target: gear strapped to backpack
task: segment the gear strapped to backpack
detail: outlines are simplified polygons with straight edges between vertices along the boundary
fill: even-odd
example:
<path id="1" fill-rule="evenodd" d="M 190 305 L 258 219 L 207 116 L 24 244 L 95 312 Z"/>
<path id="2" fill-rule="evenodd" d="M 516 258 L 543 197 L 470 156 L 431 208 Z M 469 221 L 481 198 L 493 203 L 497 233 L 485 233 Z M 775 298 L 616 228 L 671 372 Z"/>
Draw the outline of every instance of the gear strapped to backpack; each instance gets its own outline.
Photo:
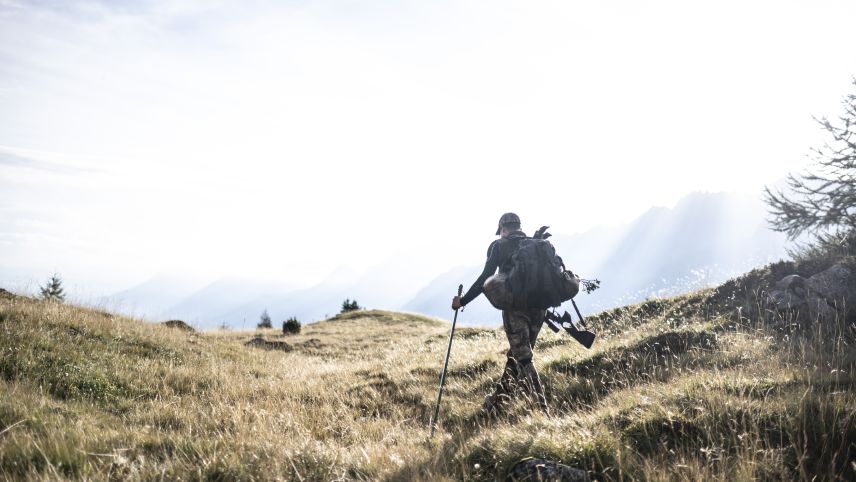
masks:
<path id="1" fill-rule="evenodd" d="M 549 241 L 538 237 L 532 238 L 527 237 L 518 240 L 516 249 L 511 257 L 509 270 L 505 273 L 501 272 L 487 279 L 484 285 L 484 293 L 493 306 L 499 309 L 545 309 L 559 306 L 565 301 L 572 299 L 579 291 L 580 279 L 565 267 L 561 258 L 556 255 L 555 249 Z M 543 235 L 543 228 L 538 233 Z"/>

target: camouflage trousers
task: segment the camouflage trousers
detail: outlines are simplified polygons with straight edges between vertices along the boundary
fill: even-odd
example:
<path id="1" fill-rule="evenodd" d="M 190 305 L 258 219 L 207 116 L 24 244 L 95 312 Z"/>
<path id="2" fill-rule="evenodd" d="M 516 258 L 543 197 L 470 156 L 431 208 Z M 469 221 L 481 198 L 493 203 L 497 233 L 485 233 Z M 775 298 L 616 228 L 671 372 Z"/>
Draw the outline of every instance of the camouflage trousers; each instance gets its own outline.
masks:
<path id="1" fill-rule="evenodd" d="M 538 407 L 546 412 L 547 408 L 543 387 L 538 374 L 533 363 L 533 349 L 544 320 L 546 311 L 541 309 L 535 310 L 506 310 L 502 311 L 503 327 L 509 342 L 509 347 L 506 364 L 500 379 L 497 383 L 493 394 L 485 402 L 484 409 L 488 412 L 494 412 L 504 403 L 509 400 L 518 389 L 522 389 L 531 402 L 536 403 Z"/>

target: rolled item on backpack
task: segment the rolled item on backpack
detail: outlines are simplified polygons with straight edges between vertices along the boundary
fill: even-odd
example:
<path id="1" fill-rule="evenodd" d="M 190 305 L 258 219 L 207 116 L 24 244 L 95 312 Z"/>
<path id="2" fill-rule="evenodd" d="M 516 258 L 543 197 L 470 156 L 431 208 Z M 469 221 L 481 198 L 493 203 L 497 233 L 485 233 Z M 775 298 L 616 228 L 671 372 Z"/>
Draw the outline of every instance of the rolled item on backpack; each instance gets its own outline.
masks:
<path id="1" fill-rule="evenodd" d="M 564 302 L 575 297 L 579 292 L 581 279 L 571 271 L 565 270 L 562 274 L 562 279 L 560 283 L 560 290 L 561 298 Z"/>
<path id="2" fill-rule="evenodd" d="M 500 272 L 486 279 L 483 287 L 485 296 L 494 307 L 501 310 L 512 309 L 513 296 L 508 286 L 507 280 L 508 274 Z"/>
<path id="3" fill-rule="evenodd" d="M 514 295 L 508 283 L 508 274 L 500 272 L 486 279 L 483 287 L 485 296 L 494 307 L 501 310 L 510 309 L 543 308 L 548 308 L 541 306 L 530 307 L 526 306 L 515 306 L 514 299 Z M 555 290 L 561 301 L 566 301 L 571 299 L 579 293 L 580 285 L 580 278 L 570 271 L 564 270 L 558 278 L 558 285 Z"/>

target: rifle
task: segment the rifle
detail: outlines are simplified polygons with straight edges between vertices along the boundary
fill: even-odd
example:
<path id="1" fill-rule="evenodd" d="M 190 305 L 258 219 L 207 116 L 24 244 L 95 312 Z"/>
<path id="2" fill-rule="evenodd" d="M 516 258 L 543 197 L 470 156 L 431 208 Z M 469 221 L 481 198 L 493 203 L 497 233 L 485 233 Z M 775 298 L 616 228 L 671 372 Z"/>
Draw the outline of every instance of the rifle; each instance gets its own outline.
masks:
<path id="1" fill-rule="evenodd" d="M 560 317 L 556 311 L 548 312 L 545 321 L 550 329 L 556 333 L 563 329 L 569 333 L 572 337 L 588 349 L 592 346 L 596 337 L 596 334 L 588 330 L 583 318 L 574 300 L 571 300 L 577 314 L 584 329 L 580 331 L 574 323 L 570 314 L 566 311 Z"/>

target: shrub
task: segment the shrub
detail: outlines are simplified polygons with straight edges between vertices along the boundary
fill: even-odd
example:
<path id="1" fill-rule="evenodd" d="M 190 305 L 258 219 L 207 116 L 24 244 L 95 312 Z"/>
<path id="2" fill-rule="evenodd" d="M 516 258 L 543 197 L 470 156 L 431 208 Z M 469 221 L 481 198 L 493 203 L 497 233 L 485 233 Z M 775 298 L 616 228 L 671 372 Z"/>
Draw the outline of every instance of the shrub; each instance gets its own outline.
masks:
<path id="1" fill-rule="evenodd" d="M 346 299 L 342 305 L 341 313 L 345 313 L 348 312 L 363 309 L 358 304 L 356 300 L 351 301 L 350 299 Z"/>
<path id="2" fill-rule="evenodd" d="M 283 334 L 299 334 L 301 329 L 301 324 L 295 317 L 291 317 L 282 322 L 282 328 Z"/>

